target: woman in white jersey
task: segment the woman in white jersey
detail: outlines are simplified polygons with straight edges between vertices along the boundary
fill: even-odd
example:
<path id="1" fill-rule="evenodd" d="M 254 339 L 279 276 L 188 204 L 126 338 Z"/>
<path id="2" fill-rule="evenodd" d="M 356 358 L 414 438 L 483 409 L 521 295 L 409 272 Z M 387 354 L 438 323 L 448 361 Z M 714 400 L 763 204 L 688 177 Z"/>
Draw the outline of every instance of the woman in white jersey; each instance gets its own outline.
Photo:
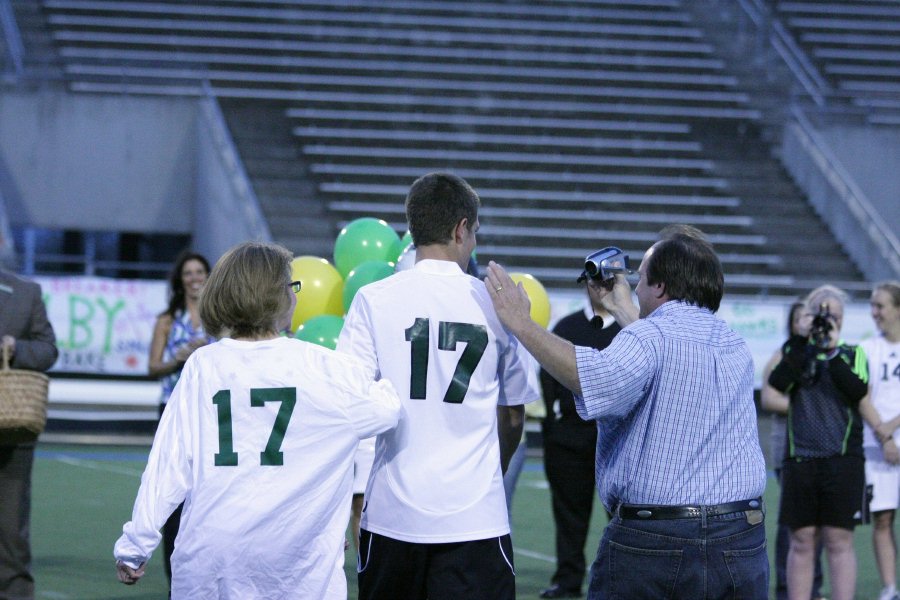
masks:
<path id="1" fill-rule="evenodd" d="M 196 600 L 226 598 L 259 599 L 346 599 L 346 583 L 343 571 L 344 533 L 349 516 L 353 454 L 360 440 L 396 426 L 401 401 L 387 380 L 375 383 L 356 359 L 278 333 L 290 322 L 300 282 L 291 282 L 291 253 L 279 246 L 252 242 L 233 247 L 216 263 L 200 298 L 200 314 L 205 330 L 221 340 L 196 350 L 187 361 L 159 425 L 132 514 L 114 548 L 118 578 L 131 585 L 143 575 L 145 563 L 160 541 L 159 529 L 175 507 L 184 502 L 181 526 L 172 557 L 172 598 Z"/>
<path id="2" fill-rule="evenodd" d="M 883 586 L 879 600 L 900 600 L 896 587 L 895 565 L 897 556 L 894 523 L 896 511 L 900 503 L 900 455 L 898 451 L 900 419 L 900 281 L 888 281 L 876 285 L 870 300 L 872 317 L 879 332 L 878 336 L 861 342 L 868 360 L 870 398 L 877 415 L 873 415 L 864 431 L 864 442 L 866 477 L 874 491 L 869 510 L 873 513 L 873 544 L 876 561 Z"/>

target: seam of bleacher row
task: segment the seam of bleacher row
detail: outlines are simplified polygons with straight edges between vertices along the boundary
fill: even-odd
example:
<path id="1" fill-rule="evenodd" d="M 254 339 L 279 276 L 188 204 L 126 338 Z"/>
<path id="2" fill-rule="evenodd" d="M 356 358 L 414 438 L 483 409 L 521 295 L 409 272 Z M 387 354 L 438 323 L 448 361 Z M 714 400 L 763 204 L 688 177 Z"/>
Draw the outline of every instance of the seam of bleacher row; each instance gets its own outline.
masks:
<path id="1" fill-rule="evenodd" d="M 560 17 L 557 7 L 532 4 L 509 5 L 487 2 L 452 2 L 440 1 L 418 2 L 385 0 L 351 1 L 336 1 L 324 0 L 316 1 L 290 0 L 257 2 L 255 7 L 234 7 L 218 6 L 208 3 L 201 7 L 199 2 L 194 6 L 161 2 L 137 2 L 77 0 L 44 0 L 45 6 L 55 9 L 70 10 L 113 10 L 144 13 L 181 14 L 203 14 L 234 17 L 260 15 L 271 18 L 286 14 L 303 14 L 299 7 L 347 8 L 353 10 L 377 8 L 413 12 L 425 12 L 508 15 L 518 17 L 533 16 L 545 19 L 549 17 Z M 565 17 L 572 19 L 600 18 L 638 20 L 659 20 L 659 14 L 640 9 L 630 10 L 599 8 L 567 7 Z M 669 2 L 609 2 L 617 6 L 630 5 L 676 8 L 679 0 Z M 690 23 L 689 15 L 670 11 L 667 15 L 672 22 Z M 290 8 L 271 8 L 288 4 Z"/>
<path id="2" fill-rule="evenodd" d="M 304 66 L 303 61 L 295 65 L 291 62 L 295 57 L 292 53 L 358 55 L 363 57 L 382 56 L 429 58 L 464 61 L 464 64 L 476 65 L 482 62 L 491 63 L 515 57 L 521 62 L 547 64 L 582 64 L 612 66 L 624 68 L 669 68 L 722 71 L 725 62 L 718 58 L 645 54 L 638 57 L 621 54 L 595 53 L 587 52 L 577 53 L 519 50 L 514 52 L 475 48 L 435 46 L 401 46 L 388 44 L 332 42 L 255 39 L 208 39 L 186 36 L 130 36 L 119 34 L 81 34 L 77 32 L 60 31 L 53 34 L 62 42 L 89 43 L 101 43 L 105 41 L 147 45 L 156 43 L 172 50 L 141 50 L 130 48 L 100 48 L 88 46 L 62 46 L 59 50 L 62 57 L 81 57 L 114 60 L 167 59 L 174 62 L 203 62 L 202 58 L 211 63 L 229 63 L 268 66 Z M 229 48 L 275 54 L 225 54 L 210 52 L 210 48 Z M 185 47 L 202 48 L 206 52 L 185 52 Z"/>

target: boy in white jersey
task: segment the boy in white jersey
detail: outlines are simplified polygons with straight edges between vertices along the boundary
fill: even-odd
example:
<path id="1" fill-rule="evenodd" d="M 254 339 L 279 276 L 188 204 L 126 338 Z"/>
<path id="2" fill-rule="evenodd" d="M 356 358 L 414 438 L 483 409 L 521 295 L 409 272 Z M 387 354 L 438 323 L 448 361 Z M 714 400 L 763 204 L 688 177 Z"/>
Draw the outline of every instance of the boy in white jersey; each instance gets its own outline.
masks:
<path id="1" fill-rule="evenodd" d="M 874 488 L 869 510 L 873 513 L 873 546 L 883 588 L 878 600 L 900 600 L 896 587 L 896 542 L 894 536 L 894 522 L 896 510 L 900 504 L 900 452 L 898 452 L 900 419 L 900 282 L 890 281 L 876 285 L 871 297 L 871 313 L 881 335 L 861 342 L 868 360 L 869 376 L 869 395 L 876 414 L 868 416 L 863 441 L 866 458 L 865 466 L 867 481 Z"/>
<path id="2" fill-rule="evenodd" d="M 199 309 L 205 330 L 221 340 L 197 350 L 187 361 L 159 425 L 133 510 L 114 549 L 119 580 L 132 585 L 143 575 L 144 565 L 160 540 L 159 530 L 174 508 L 185 501 L 172 561 L 172 599 L 190 600 L 229 598 L 346 600 L 347 590 L 343 569 L 344 533 L 349 515 L 353 455 L 359 441 L 396 425 L 401 404 L 389 381 L 373 383 L 370 374 L 358 360 L 306 342 L 278 335 L 292 315 L 300 282 L 291 282 L 291 253 L 277 245 L 246 242 L 228 251 L 213 268 L 201 297 Z"/>
<path id="3" fill-rule="evenodd" d="M 501 600 L 515 597 L 513 561 L 501 468 L 508 460 L 520 439 L 525 404 L 538 398 L 539 391 L 529 384 L 528 366 L 515 339 L 500 324 L 483 283 L 465 273 L 478 227 L 479 197 L 465 181 L 451 174 L 431 173 L 414 182 L 406 199 L 407 218 L 417 253 L 415 267 L 361 288 L 352 302 L 337 347 L 363 359 L 373 377 L 391 379 L 403 402 L 403 417 L 398 429 L 377 436 L 375 463 L 365 494 L 358 565 L 360 600 L 461 599 Z"/>

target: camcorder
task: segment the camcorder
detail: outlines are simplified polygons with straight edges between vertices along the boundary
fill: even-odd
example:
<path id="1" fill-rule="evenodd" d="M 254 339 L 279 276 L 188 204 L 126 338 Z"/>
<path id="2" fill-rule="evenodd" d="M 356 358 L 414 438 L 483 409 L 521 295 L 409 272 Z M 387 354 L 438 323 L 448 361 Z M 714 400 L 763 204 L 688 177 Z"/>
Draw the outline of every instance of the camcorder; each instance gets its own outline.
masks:
<path id="1" fill-rule="evenodd" d="M 611 282 L 616 274 L 628 274 L 633 273 L 629 267 L 629 257 L 619 247 L 609 246 L 591 253 L 585 258 L 583 271 L 576 281 L 580 284 L 589 278 L 595 281 L 604 282 Z"/>
<path id="2" fill-rule="evenodd" d="M 809 334 L 809 339 L 811 343 L 807 345 L 807 350 L 806 361 L 803 376 L 804 383 L 808 384 L 816 380 L 818 374 L 819 366 L 818 354 L 828 348 L 830 339 L 830 333 L 834 326 L 832 322 L 832 316 L 826 303 L 821 303 L 818 312 L 813 318 Z"/>
<path id="3" fill-rule="evenodd" d="M 813 318 L 809 336 L 815 347 L 820 350 L 824 350 L 828 347 L 830 339 L 830 333 L 834 326 L 832 322 L 832 316 L 826 303 L 821 303 L 817 313 Z"/>

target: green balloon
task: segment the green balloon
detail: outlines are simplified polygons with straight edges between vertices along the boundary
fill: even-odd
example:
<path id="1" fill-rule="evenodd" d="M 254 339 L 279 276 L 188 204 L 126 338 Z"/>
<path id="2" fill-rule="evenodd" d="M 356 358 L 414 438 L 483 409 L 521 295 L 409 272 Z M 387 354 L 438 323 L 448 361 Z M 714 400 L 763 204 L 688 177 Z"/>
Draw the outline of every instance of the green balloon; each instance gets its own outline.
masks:
<path id="1" fill-rule="evenodd" d="M 338 338 L 344 323 L 344 318 L 332 315 L 319 315 L 309 319 L 299 326 L 295 334 L 295 338 L 312 343 L 334 350 L 336 347 Z"/>
<path id="2" fill-rule="evenodd" d="M 400 252 L 398 255 L 403 253 L 403 252 L 409 245 L 413 243 L 411 231 L 407 230 L 407 232 L 403 235 L 401 239 Z"/>
<path id="3" fill-rule="evenodd" d="M 353 299 L 360 288 L 366 285 L 387 277 L 395 272 L 395 267 L 394 263 L 382 261 L 367 261 L 360 264 L 349 273 L 345 281 L 343 292 L 343 304 L 345 313 L 348 311 Z"/>
<path id="4" fill-rule="evenodd" d="M 346 224 L 337 237 L 334 248 L 334 264 L 341 276 L 345 279 L 351 270 L 366 261 L 379 261 L 390 262 L 396 260 L 403 247 L 400 242 L 400 237 L 385 221 L 369 217 L 363 217 Z"/>

